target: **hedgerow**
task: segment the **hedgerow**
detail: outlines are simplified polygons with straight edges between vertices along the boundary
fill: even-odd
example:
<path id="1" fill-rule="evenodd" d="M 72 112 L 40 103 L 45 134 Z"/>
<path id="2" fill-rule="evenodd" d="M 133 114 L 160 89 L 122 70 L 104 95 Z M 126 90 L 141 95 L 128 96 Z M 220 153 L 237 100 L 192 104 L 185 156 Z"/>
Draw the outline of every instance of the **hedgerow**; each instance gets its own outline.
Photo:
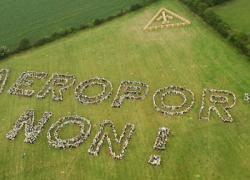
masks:
<path id="1" fill-rule="evenodd" d="M 129 8 L 125 10 L 121 10 L 120 12 L 115 15 L 112 15 L 104 19 L 95 19 L 92 24 L 82 24 L 77 27 L 71 27 L 64 29 L 60 29 L 59 31 L 55 32 L 50 35 L 43 37 L 32 43 L 31 43 L 29 39 L 25 38 L 20 41 L 18 47 L 14 49 L 10 50 L 7 46 L 4 45 L 0 46 L 0 60 L 5 58 L 9 56 L 10 55 L 16 54 L 22 51 L 27 50 L 34 47 L 38 47 L 58 39 L 66 36 L 75 32 L 86 29 L 87 28 L 91 28 L 104 23 L 111 20 L 115 18 L 123 15 L 129 12 L 137 10 L 152 3 L 158 1 L 156 0 L 149 0 L 147 1 L 143 1 L 143 2 L 139 4 L 139 3 L 133 5 Z"/>
<path id="2" fill-rule="evenodd" d="M 207 22 L 210 25 L 231 43 L 247 56 L 250 57 L 250 35 L 248 35 L 242 32 L 240 32 L 234 29 L 228 24 L 225 22 L 215 13 L 213 11 L 211 8 L 212 6 L 220 4 L 231 0 L 179 0 L 182 2 L 187 5 L 190 9 L 202 17 L 206 23 Z"/>

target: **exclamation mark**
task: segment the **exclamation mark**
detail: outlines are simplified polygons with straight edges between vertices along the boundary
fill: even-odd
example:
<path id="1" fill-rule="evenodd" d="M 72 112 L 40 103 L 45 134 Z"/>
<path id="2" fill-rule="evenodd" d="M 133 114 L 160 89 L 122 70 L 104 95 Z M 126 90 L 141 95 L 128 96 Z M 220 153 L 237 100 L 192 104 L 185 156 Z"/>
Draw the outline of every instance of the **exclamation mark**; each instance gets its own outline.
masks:
<path id="1" fill-rule="evenodd" d="M 165 127 L 160 127 L 162 128 L 159 128 L 158 134 L 155 141 L 153 149 L 154 148 L 155 150 L 162 151 L 166 149 L 166 145 L 168 140 L 168 137 L 170 133 L 170 129 Z M 155 166 L 159 166 L 161 162 L 161 156 L 159 155 L 151 155 L 149 160 L 148 163 Z"/>

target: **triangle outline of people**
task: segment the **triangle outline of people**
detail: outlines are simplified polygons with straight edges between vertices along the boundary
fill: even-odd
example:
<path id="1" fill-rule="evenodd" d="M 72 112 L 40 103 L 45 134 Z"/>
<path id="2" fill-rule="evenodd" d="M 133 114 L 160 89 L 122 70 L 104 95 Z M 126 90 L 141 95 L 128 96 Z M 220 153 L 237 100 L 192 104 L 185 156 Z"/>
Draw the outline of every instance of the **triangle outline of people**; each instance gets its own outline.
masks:
<path id="1" fill-rule="evenodd" d="M 150 30 L 148 31 L 153 30 L 165 28 L 178 27 L 188 25 L 192 24 L 191 23 L 190 21 L 183 17 L 165 8 L 161 8 L 151 19 L 146 25 L 143 29 L 145 31 Z M 158 18 L 160 18 L 167 22 L 166 24 L 162 24 L 157 26 L 151 26 L 155 21 L 159 21 L 160 19 Z M 176 23 L 168 23 L 170 19 L 171 21 L 174 17 L 182 22 Z M 164 14 L 162 13 L 166 14 L 163 17 L 162 15 L 159 17 L 160 14 Z"/>

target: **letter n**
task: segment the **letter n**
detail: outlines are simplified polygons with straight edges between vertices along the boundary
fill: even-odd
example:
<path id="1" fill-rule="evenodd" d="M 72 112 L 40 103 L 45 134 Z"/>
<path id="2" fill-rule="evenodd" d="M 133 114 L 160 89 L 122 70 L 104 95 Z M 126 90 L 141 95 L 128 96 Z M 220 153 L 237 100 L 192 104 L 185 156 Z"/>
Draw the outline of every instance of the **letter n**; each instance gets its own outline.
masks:
<path id="1" fill-rule="evenodd" d="M 50 112 L 46 112 L 44 113 L 42 118 L 40 119 L 36 125 L 34 125 L 35 115 L 35 111 L 33 110 L 27 110 L 22 114 L 15 124 L 12 130 L 11 130 L 6 134 L 6 138 L 10 140 L 14 140 L 16 137 L 19 131 L 25 126 L 25 138 L 24 142 L 29 143 L 34 143 L 46 123 L 52 115 L 52 113 Z"/>
<path id="2" fill-rule="evenodd" d="M 124 155 L 129 143 L 135 129 L 135 127 L 134 125 L 129 123 L 125 125 L 121 134 L 118 138 L 114 125 L 111 121 L 107 120 L 106 120 L 100 125 L 100 129 L 99 131 L 96 135 L 88 151 L 91 154 L 97 157 L 103 145 L 105 140 L 107 141 L 109 147 L 109 151 L 111 155 L 114 159 L 118 159 L 120 160 L 124 158 Z M 112 143 L 112 141 L 116 142 L 117 146 L 118 144 L 119 146 L 120 151 L 118 155 L 115 151 L 114 153 L 114 147 Z M 113 138 L 111 140 L 110 136 L 111 134 Z"/>

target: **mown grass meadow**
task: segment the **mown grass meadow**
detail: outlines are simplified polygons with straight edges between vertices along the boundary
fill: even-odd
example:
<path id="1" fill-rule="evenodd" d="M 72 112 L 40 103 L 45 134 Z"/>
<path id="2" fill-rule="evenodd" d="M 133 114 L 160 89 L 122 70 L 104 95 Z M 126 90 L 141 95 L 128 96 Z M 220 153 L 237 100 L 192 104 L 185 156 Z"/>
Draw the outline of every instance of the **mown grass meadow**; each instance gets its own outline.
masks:
<path id="1" fill-rule="evenodd" d="M 120 179 L 233 179 L 250 179 L 250 144 L 249 140 L 250 134 L 249 109 L 250 105 L 243 101 L 243 95 L 250 90 L 249 60 L 235 49 L 210 27 L 178 1 L 172 0 L 166 1 L 162 0 L 150 6 L 94 28 L 82 31 L 41 47 L 32 49 L 1 61 L 0 68 L 9 68 L 11 72 L 4 93 L 0 95 L 0 179 Z M 7 91 L 22 72 L 29 71 L 47 71 L 50 75 L 55 72 L 62 73 L 68 73 L 76 75 L 78 82 L 97 76 L 103 77 L 111 81 L 114 89 L 112 97 L 100 104 L 84 106 L 75 100 L 73 87 L 65 93 L 63 102 L 53 102 L 50 96 L 43 100 L 39 100 L 34 97 L 28 98 L 8 95 Z M 46 135 L 50 125 L 62 117 L 71 114 L 77 114 L 92 120 L 93 130 L 87 142 L 76 149 L 64 151 L 52 148 L 48 146 Z M 87 151 L 99 127 L 99 123 L 106 119 L 113 120 L 119 133 L 126 122 L 134 123 L 136 128 L 124 160 L 120 161 L 113 160 L 108 152 L 107 145 L 105 145 L 99 157 L 90 156 Z M 158 89 L 172 84 L 187 87 L 195 93 L 195 105 L 191 112 L 182 117 L 169 117 L 155 111 L 152 100 L 153 93 Z M 233 91 L 238 98 L 237 105 L 230 111 L 234 119 L 234 123 L 224 124 L 214 113 L 210 121 L 198 121 L 198 115 L 201 104 L 201 96 L 204 88 L 224 89 Z M 53 111 L 53 117 L 46 125 L 36 143 L 31 145 L 23 142 L 24 136 L 23 130 L 14 141 L 10 141 L 5 138 L 5 134 L 12 128 L 13 124 L 24 111 L 31 108 L 35 109 L 39 118 L 44 111 Z M 135 80 L 144 82 L 149 84 L 149 93 L 145 100 L 139 101 L 126 101 L 119 110 L 110 107 L 117 89 L 122 80 Z M 152 32 L 145 32 L 141 29 L 162 6 L 169 9 L 190 20 L 192 25 L 181 28 L 165 29 Z M 172 132 L 165 152 L 156 152 L 153 147 L 157 132 L 160 126 L 169 127 Z M 163 157 L 161 167 L 152 167 L 147 162 L 150 154 L 159 154 Z M 33 85 L 35 90 L 41 89 L 45 81 L 37 82 Z M 66 129 L 66 134 L 74 134 L 77 129 Z"/>

